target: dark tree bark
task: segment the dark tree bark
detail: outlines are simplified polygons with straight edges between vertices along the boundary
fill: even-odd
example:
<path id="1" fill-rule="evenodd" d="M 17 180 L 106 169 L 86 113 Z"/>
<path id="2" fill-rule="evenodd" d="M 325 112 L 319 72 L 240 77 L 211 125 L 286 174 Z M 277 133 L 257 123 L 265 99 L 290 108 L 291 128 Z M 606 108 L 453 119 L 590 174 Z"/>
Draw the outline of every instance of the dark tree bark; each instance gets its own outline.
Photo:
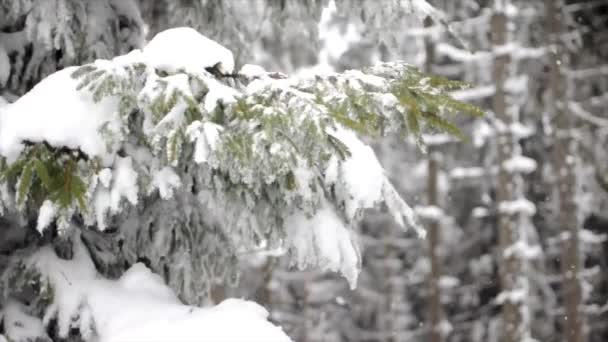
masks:
<path id="1" fill-rule="evenodd" d="M 568 64 L 568 57 L 561 42 L 562 27 L 563 17 L 561 13 L 561 0 L 545 0 L 546 28 L 550 46 L 550 55 L 549 95 L 547 99 L 547 107 L 556 123 L 554 131 L 554 169 L 556 173 L 559 198 L 559 212 L 558 223 L 562 233 L 561 246 L 562 297 L 564 308 L 564 313 L 561 318 L 564 340 L 570 342 L 581 342 L 585 340 L 582 329 L 583 322 L 580 310 L 582 298 L 580 277 L 579 223 L 577 218 L 576 187 L 577 183 L 575 170 L 576 166 L 576 143 L 572 136 L 573 121 L 567 110 L 567 81 L 563 74 L 562 68 Z"/>
<path id="2" fill-rule="evenodd" d="M 430 291 L 430 298 L 428 299 L 429 311 L 429 342 L 443 342 L 443 335 L 440 328 L 443 318 L 443 313 L 441 303 L 441 290 L 439 285 L 441 274 L 441 262 L 439 253 L 440 235 L 440 228 L 438 220 L 431 220 L 428 224 L 428 256 L 430 260 L 431 268 L 429 281 Z M 439 206 L 438 179 L 440 169 L 439 160 L 440 159 L 439 152 L 434 146 L 429 146 L 427 189 L 427 200 L 429 206 Z M 425 41 L 426 54 L 425 71 L 432 74 L 432 67 L 435 62 L 435 49 L 433 41 L 430 38 Z M 425 26 L 429 26 L 432 24 L 429 18 L 425 22 Z"/>
<path id="3" fill-rule="evenodd" d="M 497 143 L 499 171 L 497 189 L 499 243 L 500 247 L 498 260 L 500 272 L 501 289 L 505 297 L 502 303 L 502 334 L 504 342 L 521 342 L 527 329 L 524 325 L 522 313 L 525 308 L 521 300 L 513 300 L 510 295 L 520 288 L 519 280 L 522 276 L 522 261 L 516 253 L 506 253 L 520 238 L 517 223 L 517 214 L 500 210 L 500 205 L 515 200 L 515 187 L 513 175 L 502 166 L 504 162 L 513 156 L 515 143 L 514 138 L 509 129 L 505 129 L 497 131 Z M 514 119 L 508 109 L 506 83 L 508 76 L 508 68 L 511 61 L 509 54 L 504 53 L 496 54 L 493 67 L 493 74 L 496 90 L 493 99 L 493 107 L 497 120 L 503 124 L 500 125 L 509 128 Z M 507 43 L 508 29 L 507 31 L 508 18 L 503 9 L 495 9 L 491 22 L 492 42 L 496 52 Z"/>

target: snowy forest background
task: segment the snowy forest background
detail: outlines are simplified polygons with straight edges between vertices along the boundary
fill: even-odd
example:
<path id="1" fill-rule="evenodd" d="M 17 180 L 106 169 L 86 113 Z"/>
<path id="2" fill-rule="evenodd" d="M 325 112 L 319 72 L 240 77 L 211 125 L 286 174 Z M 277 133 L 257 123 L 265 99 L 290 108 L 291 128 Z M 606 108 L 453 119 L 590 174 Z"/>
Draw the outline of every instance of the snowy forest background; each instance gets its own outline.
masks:
<path id="1" fill-rule="evenodd" d="M 384 61 L 404 60 L 429 73 L 472 84 L 471 88 L 451 92 L 455 99 L 477 105 L 485 111 L 484 117 L 457 116 L 456 122 L 468 140 L 439 132 L 425 132 L 423 149 L 414 136 L 369 140 L 396 190 L 416 211 L 426 231 L 426 237 L 401 228 L 383 211 L 370 211 L 356 228 L 361 250 L 361 268 L 356 289 L 337 273 L 314 269 L 298 270 L 279 248 L 249 251 L 228 262 L 240 270 L 238 283 L 219 276 L 211 285 L 208 297 L 200 298 L 165 278 L 182 300 L 197 305 L 217 304 L 230 297 L 253 300 L 268 310 L 270 321 L 281 327 L 293 341 L 430 341 L 435 342 L 536 341 L 602 342 L 608 338 L 608 2 L 600 0 L 429 0 L 429 9 L 424 1 L 283 0 L 0 0 L 0 107 L 8 108 L 49 74 L 62 69 L 125 54 L 167 28 L 189 26 L 233 51 L 236 65 L 253 64 L 288 75 L 308 75 L 359 69 Z M 10 337 L 8 296 L 17 296 L 29 305 L 33 293 L 14 289 L 22 285 L 14 280 L 10 257 L 20 248 L 54 238 L 18 232 L 11 226 L 12 214 L 0 213 L 0 273 L 2 277 L 0 340 L 15 341 Z M 76 330 L 65 334 L 46 331 L 47 337 L 57 340 L 84 340 Z M 155 266 L 145 255 L 131 258 L 159 272 L 174 265 L 168 262 Z M 24 341 L 40 337 L 20 334 Z M 117 234 L 110 230 L 91 234 Z"/>

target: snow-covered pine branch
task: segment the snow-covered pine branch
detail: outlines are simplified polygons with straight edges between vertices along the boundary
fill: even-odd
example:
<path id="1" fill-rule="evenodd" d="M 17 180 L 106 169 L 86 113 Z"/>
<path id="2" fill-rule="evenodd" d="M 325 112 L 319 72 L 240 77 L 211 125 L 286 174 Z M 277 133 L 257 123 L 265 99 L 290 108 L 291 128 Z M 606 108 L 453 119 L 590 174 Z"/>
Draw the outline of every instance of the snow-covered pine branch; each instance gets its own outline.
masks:
<path id="1" fill-rule="evenodd" d="M 238 281 L 237 254 L 264 246 L 289 248 L 293 263 L 300 267 L 315 266 L 340 273 L 355 287 L 360 265 L 359 249 L 353 228 L 365 209 L 384 205 L 401 225 L 408 225 L 423 234 L 409 205 L 397 194 L 371 148 L 358 136 L 378 137 L 387 134 L 414 134 L 422 146 L 421 131 L 430 128 L 460 136 L 460 132 L 445 116 L 460 112 L 481 116 L 479 108 L 452 99 L 447 92 L 467 87 L 462 83 L 423 74 L 411 66 L 401 62 L 385 63 L 363 70 L 308 78 L 283 78 L 251 66 L 236 75 L 231 51 L 187 27 L 162 31 L 144 48 L 110 60 L 99 60 L 83 66 L 66 68 L 49 76 L 16 102 L 2 108 L 0 119 L 0 212 L 10 213 L 14 226 L 36 221 L 35 227 L 46 236 L 48 230 L 59 232 L 59 239 L 83 240 L 97 269 L 102 273 L 145 259 L 187 303 L 201 303 L 214 282 Z M 15 258 L 28 265 L 36 249 Z"/>

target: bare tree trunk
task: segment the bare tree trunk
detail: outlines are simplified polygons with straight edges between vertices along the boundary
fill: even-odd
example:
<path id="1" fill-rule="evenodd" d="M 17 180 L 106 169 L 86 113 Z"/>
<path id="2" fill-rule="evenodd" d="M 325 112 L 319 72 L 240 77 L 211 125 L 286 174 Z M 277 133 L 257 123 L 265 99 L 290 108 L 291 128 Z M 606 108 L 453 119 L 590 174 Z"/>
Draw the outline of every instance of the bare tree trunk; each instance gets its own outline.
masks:
<path id="1" fill-rule="evenodd" d="M 562 298 L 565 312 L 562 318 L 562 328 L 565 342 L 583 342 L 582 319 L 580 311 L 582 299 L 580 282 L 579 227 L 576 199 L 576 187 L 577 183 L 575 171 L 576 165 L 576 143 L 570 131 L 573 127 L 572 117 L 567 113 L 567 82 L 560 69 L 568 64 L 568 57 L 564 51 L 560 38 L 563 19 L 559 9 L 560 0 L 545 0 L 546 26 L 550 44 L 550 93 L 547 99 L 547 107 L 556 123 L 554 131 L 554 163 L 557 176 L 559 199 L 559 215 L 558 220 L 562 234 L 561 270 L 563 279 L 562 288 Z"/>
<path id="2" fill-rule="evenodd" d="M 310 300 L 310 288 L 313 281 L 313 276 L 311 272 L 307 272 L 306 278 L 303 284 L 302 303 L 302 315 L 304 319 L 304 328 L 301 332 L 299 341 L 306 342 L 311 341 L 309 330 L 313 328 L 312 320 L 313 320 L 311 307 Z"/>
<path id="3" fill-rule="evenodd" d="M 500 205 L 514 200 L 515 194 L 515 186 L 513 176 L 501 165 L 514 154 L 514 137 L 508 128 L 497 131 L 498 147 L 498 155 L 499 171 L 497 193 L 497 200 L 499 205 L 498 218 L 499 239 L 500 249 L 499 261 L 501 288 L 503 296 L 502 303 L 502 334 L 504 342 L 520 342 L 525 333 L 523 325 L 523 304 L 521 299 L 516 299 L 511 295 L 520 289 L 519 279 L 523 276 L 522 261 L 516 253 L 506 253 L 520 238 L 515 214 L 501 209 Z M 513 122 L 513 118 L 507 107 L 508 103 L 505 87 L 510 59 L 509 54 L 498 54 L 494 59 L 493 74 L 496 90 L 493 99 L 493 106 L 497 121 L 502 122 L 501 126 L 508 127 Z M 507 43 L 507 17 L 503 8 L 495 10 L 491 20 L 492 40 L 496 52 Z"/>
<path id="4" fill-rule="evenodd" d="M 399 320 L 398 313 L 395 309 L 401 304 L 398 300 L 400 299 L 399 292 L 403 290 L 395 285 L 394 280 L 396 271 L 393 264 L 389 263 L 384 269 L 384 278 L 386 282 L 383 287 L 386 292 L 385 305 L 385 312 L 382 316 L 381 331 L 387 333 L 386 342 L 399 342 L 397 339 L 398 337 L 396 333 L 399 327 L 398 320 Z M 384 260 L 392 260 L 391 261 L 397 257 L 393 246 L 386 243 L 384 253 Z M 389 225 L 389 236 L 396 236 L 396 231 Z"/>
<path id="5" fill-rule="evenodd" d="M 428 246 L 431 269 L 429 282 L 430 287 L 429 310 L 429 325 L 430 329 L 429 342 L 442 342 L 443 335 L 440 329 L 443 317 L 441 302 L 441 293 L 439 283 L 441 275 L 441 262 L 438 253 L 440 241 L 439 222 L 436 220 L 431 220 L 428 224 Z M 438 191 L 439 159 L 439 153 L 433 145 L 429 150 L 427 188 L 427 198 L 429 206 L 439 206 Z M 435 51 L 433 43 L 430 38 L 425 41 L 426 56 L 425 69 L 426 72 L 432 72 L 432 66 L 435 61 Z M 430 26 L 428 17 L 425 26 Z"/>
<path id="6" fill-rule="evenodd" d="M 440 328 L 443 318 L 443 314 L 441 304 L 441 292 L 439 284 L 441 273 L 441 264 L 439 252 L 440 236 L 439 220 L 431 220 L 428 225 L 428 241 L 429 257 L 431 266 L 430 283 L 430 296 L 429 300 L 430 308 L 429 312 L 430 330 L 430 342 L 440 342 L 444 339 Z M 427 190 L 428 202 L 430 206 L 438 206 L 438 176 L 439 170 L 438 153 L 431 149 L 428 162 L 428 186 Z"/>
<path id="7" fill-rule="evenodd" d="M 211 288 L 210 295 L 211 300 L 214 304 L 218 304 L 223 301 L 227 298 L 226 293 L 226 289 L 224 284 L 213 284 Z"/>
<path id="8" fill-rule="evenodd" d="M 276 265 L 276 259 L 269 256 L 266 261 L 261 271 L 263 272 L 263 279 L 259 289 L 256 294 L 256 302 L 263 306 L 267 308 L 270 313 L 272 306 L 272 291 L 270 287 L 270 283 L 273 278 L 273 272 Z"/>

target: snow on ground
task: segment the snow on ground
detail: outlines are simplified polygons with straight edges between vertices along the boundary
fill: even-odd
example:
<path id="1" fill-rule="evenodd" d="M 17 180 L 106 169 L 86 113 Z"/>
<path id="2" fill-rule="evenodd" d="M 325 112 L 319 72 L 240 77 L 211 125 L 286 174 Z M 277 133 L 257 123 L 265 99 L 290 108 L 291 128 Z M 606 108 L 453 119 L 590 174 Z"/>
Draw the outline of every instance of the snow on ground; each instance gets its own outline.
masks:
<path id="1" fill-rule="evenodd" d="M 86 341 L 96 337 L 99 342 L 121 341 L 187 341 L 232 342 L 236 341 L 251 342 L 286 342 L 291 340 L 282 330 L 267 321 L 268 312 L 256 303 L 238 299 L 228 299 L 216 306 L 208 308 L 201 308 L 183 305 L 161 278 L 142 264 L 135 264 L 117 280 L 108 280 L 97 274 L 91 260 L 82 243 L 76 243 L 73 260 L 60 260 L 50 248 L 43 248 L 31 259 L 31 263 L 49 280 L 54 292 L 54 301 L 48 309 L 44 321 L 46 323 L 56 316 L 60 335 L 66 335 L 71 327 L 79 327 Z"/>
<path id="2" fill-rule="evenodd" d="M 40 320 L 27 314 L 26 309 L 22 304 L 16 301 L 10 300 L 0 312 L 0 318 L 3 318 L 4 334 L 12 341 L 36 341 L 38 337 L 48 337 Z M 8 341 L 3 339 L 3 334 L 0 334 L 0 342 Z"/>

